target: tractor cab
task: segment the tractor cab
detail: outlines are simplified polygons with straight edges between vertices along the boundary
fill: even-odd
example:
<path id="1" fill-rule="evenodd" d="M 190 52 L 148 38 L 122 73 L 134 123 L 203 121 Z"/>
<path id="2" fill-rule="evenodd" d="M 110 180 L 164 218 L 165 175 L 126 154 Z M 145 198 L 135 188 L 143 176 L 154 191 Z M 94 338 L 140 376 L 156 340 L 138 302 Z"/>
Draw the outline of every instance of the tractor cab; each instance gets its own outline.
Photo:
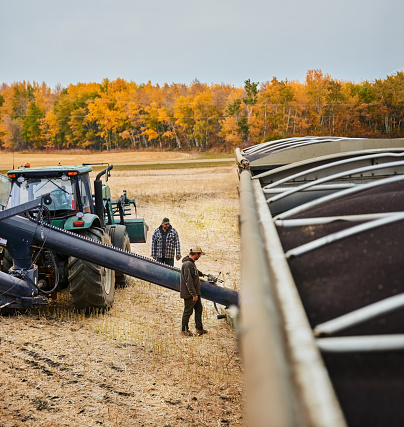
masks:
<path id="1" fill-rule="evenodd" d="M 143 218 L 128 218 L 131 214 L 131 204 L 136 209 L 135 199 L 128 199 L 125 189 L 117 201 L 112 201 L 109 186 L 103 183 L 102 176 L 107 182 L 112 165 L 99 172 L 94 182 L 94 196 L 90 180 L 91 165 L 86 164 L 79 166 L 57 166 L 32 168 L 27 164 L 20 168 L 11 170 L 1 183 L 0 200 L 2 204 L 2 210 L 8 209 L 16 215 L 24 214 L 25 218 L 40 221 L 42 231 L 49 223 L 52 227 L 47 230 L 62 229 L 70 232 L 61 236 L 64 241 L 72 234 L 77 234 L 88 240 L 92 240 L 105 245 L 113 245 L 119 252 L 131 252 L 131 243 L 146 243 L 148 228 Z M 95 265 L 85 257 L 77 257 L 75 251 L 67 253 L 56 248 L 45 248 L 27 244 L 3 231 L 4 235 L 0 237 L 0 247 L 1 271 L 17 275 L 22 270 L 30 272 L 33 289 L 28 286 L 24 292 L 41 292 L 49 295 L 69 286 L 73 304 L 77 309 L 102 308 L 112 307 L 115 286 L 125 286 L 128 280 L 127 275 L 119 268 L 113 269 Z M 6 304 L 12 308 L 22 306 L 7 299 Z M 23 220 L 24 225 L 29 227 L 32 222 Z M 0 282 L 0 311 L 2 305 Z M 3 212 L 3 218 L 7 216 L 7 212 Z M 30 299 L 30 304 L 35 304 L 34 300 Z"/>
<path id="2" fill-rule="evenodd" d="M 50 213 L 48 220 L 54 226 L 71 231 L 81 231 L 92 227 L 109 228 L 121 225 L 129 237 L 131 243 L 145 243 L 148 228 L 143 218 L 137 218 L 135 199 L 128 199 L 125 189 L 117 201 L 112 201 L 109 186 L 104 184 L 101 179 L 104 175 L 107 182 L 111 170 L 114 166 L 110 165 L 98 174 L 94 182 L 94 196 L 92 190 L 90 178 L 91 167 L 88 163 L 80 166 L 57 166 L 37 167 L 31 168 L 27 162 L 23 167 L 9 171 L 0 190 L 1 209 L 7 209 L 17 207 L 25 203 L 36 200 L 44 196 L 43 201 L 44 205 Z M 128 218 L 131 214 L 131 205 L 134 206 L 136 218 Z M 35 212 L 30 213 L 35 216 Z M 4 192 L 3 200 L 1 197 Z"/>
<path id="3" fill-rule="evenodd" d="M 94 211 L 89 173 L 92 169 L 88 166 L 56 166 L 52 167 L 31 168 L 27 167 L 12 170 L 8 172 L 8 177 L 11 181 L 11 190 L 7 208 L 15 207 L 27 202 L 37 199 L 43 196 L 48 195 L 45 199 L 46 207 L 51 211 L 53 219 L 70 217 L 74 215 L 78 212 L 84 212 L 93 213 Z"/>

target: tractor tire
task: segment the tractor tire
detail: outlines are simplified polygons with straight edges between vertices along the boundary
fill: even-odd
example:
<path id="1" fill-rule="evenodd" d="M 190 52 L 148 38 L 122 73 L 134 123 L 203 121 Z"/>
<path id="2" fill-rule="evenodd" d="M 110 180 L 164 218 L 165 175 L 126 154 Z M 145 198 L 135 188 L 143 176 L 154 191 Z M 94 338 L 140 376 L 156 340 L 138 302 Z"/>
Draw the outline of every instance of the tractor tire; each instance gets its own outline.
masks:
<path id="1" fill-rule="evenodd" d="M 7 273 L 8 273 L 11 267 L 13 267 L 13 260 L 10 254 L 7 249 L 3 247 L 2 250 L 1 271 Z"/>
<path id="2" fill-rule="evenodd" d="M 111 225 L 107 227 L 107 231 L 111 239 L 112 245 L 126 252 L 131 252 L 131 248 L 129 236 L 127 232 L 125 227 L 121 225 Z M 115 283 L 116 287 L 124 288 L 129 285 L 130 281 L 130 276 L 118 271 L 115 271 Z"/>
<path id="3" fill-rule="evenodd" d="M 102 310 L 111 308 L 114 302 L 115 284 L 115 273 L 114 271 L 84 260 L 73 257 L 69 257 L 68 268 L 68 278 L 73 305 L 79 310 L 88 310 L 92 308 L 97 308 Z M 110 237 L 100 228 L 91 228 L 79 233 L 81 235 L 94 240 L 111 245 Z"/>

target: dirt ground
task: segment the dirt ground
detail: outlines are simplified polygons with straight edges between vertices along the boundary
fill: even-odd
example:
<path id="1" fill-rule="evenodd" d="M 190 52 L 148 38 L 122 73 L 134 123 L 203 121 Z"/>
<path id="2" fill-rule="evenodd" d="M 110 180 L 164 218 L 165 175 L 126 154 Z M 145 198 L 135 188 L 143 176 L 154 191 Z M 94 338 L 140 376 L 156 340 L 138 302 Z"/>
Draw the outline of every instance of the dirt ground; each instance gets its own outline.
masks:
<path id="1" fill-rule="evenodd" d="M 210 333 L 201 337 L 184 338 L 179 333 L 183 305 L 177 293 L 133 278 L 127 288 L 117 290 L 114 307 L 107 313 L 95 313 L 86 316 L 73 310 L 68 292 L 61 293 L 57 300 L 44 309 L 0 317 L 0 426 L 239 426 L 243 425 L 243 373 L 235 332 L 224 320 L 218 319 L 213 303 L 204 300 L 204 326 Z M 218 168 L 113 173 L 109 182 L 114 198 L 126 188 L 129 197 L 137 198 L 137 215 L 145 218 L 150 227 L 147 244 L 132 244 L 132 251 L 150 257 L 151 234 L 167 215 L 180 235 L 183 256 L 194 243 L 198 243 L 207 254 L 198 261 L 199 270 L 218 275 L 225 281 L 220 285 L 239 290 L 239 253 L 237 177 L 234 167 Z"/>

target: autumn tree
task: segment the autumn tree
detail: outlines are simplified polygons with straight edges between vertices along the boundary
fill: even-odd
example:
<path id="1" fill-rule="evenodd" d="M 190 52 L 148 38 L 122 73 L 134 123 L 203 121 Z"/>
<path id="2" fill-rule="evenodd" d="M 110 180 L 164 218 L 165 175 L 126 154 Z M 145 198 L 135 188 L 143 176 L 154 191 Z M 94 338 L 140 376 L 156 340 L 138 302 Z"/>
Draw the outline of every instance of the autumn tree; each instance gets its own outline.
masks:
<path id="1" fill-rule="evenodd" d="M 309 70 L 304 82 L 279 80 L 275 77 L 259 86 L 257 82 L 245 80 L 243 88 L 222 84 L 208 85 L 195 79 L 190 85 L 180 84 L 160 85 L 149 82 L 139 84 L 118 79 L 112 81 L 105 79 L 100 83 L 79 83 L 64 89 L 59 86 L 52 90 L 44 84 L 21 82 L 0 85 L 0 148 L 19 150 L 33 148 L 39 149 L 48 147 L 94 149 L 132 148 L 143 147 L 205 149 L 215 147 L 230 150 L 245 143 L 254 144 L 273 139 L 309 135 L 329 135 L 377 137 L 404 137 L 404 73 L 400 72 L 376 81 L 355 83 L 336 80 L 318 70 Z"/>
<path id="2" fill-rule="evenodd" d="M 245 140 L 245 136 L 248 131 L 247 124 L 247 120 L 242 110 L 242 101 L 243 89 L 239 87 L 239 89 L 229 94 L 226 101 L 225 115 L 221 123 L 221 129 L 220 134 L 225 142 L 226 148 L 232 148 L 241 145 Z"/>
<path id="3" fill-rule="evenodd" d="M 220 115 L 220 113 L 215 107 L 212 101 L 213 97 L 213 93 L 210 89 L 206 89 L 194 97 L 192 101 L 191 106 L 195 123 L 193 127 L 193 136 L 196 147 L 208 148 L 210 137 L 217 129 L 216 124 Z"/>
<path id="4" fill-rule="evenodd" d="M 130 89 L 131 85 L 121 78 L 111 82 L 107 79 L 104 79 L 97 97 L 92 100 L 88 105 L 88 113 L 85 119 L 86 124 L 95 128 L 95 133 L 101 143 L 101 150 L 104 146 L 106 149 L 117 148 L 122 144 L 122 133 L 130 127 L 130 121 L 126 110 L 126 106 L 129 101 Z"/>
<path id="5" fill-rule="evenodd" d="M 280 81 L 274 76 L 271 82 L 267 82 L 261 85 L 260 91 L 258 95 L 258 102 L 260 113 L 259 115 L 260 119 L 258 124 L 261 131 L 261 139 L 270 139 L 283 138 L 290 132 L 292 128 L 291 124 L 292 120 L 293 103 L 294 97 L 293 90 L 289 81 Z"/>
<path id="6" fill-rule="evenodd" d="M 379 126 L 380 132 L 391 137 L 396 137 L 400 135 L 400 131 L 403 127 L 404 119 L 404 72 L 401 71 L 396 73 L 395 75 L 389 76 L 384 80 L 376 80 L 374 86 L 374 95 L 378 103 L 378 111 L 381 116 L 379 120 Z"/>
<path id="7" fill-rule="evenodd" d="M 23 136 L 23 124 L 26 117 L 28 103 L 35 99 L 34 94 L 35 88 L 29 83 L 24 82 L 16 83 L 9 86 L 7 85 L 3 85 L 1 94 L 3 99 L 2 105 L 0 108 L 0 116 L 1 120 L 0 127 L 0 131 L 3 136 L 2 141 L 4 147 L 17 150 L 21 150 L 27 148 L 27 143 Z"/>
<path id="8" fill-rule="evenodd" d="M 175 123 L 181 136 L 183 136 L 186 142 L 189 149 L 191 149 L 193 145 L 193 127 L 195 122 L 191 105 L 193 98 L 190 94 L 190 96 L 180 96 L 176 101 L 174 105 L 174 116 L 176 120 Z"/>
<path id="9" fill-rule="evenodd" d="M 321 133 L 324 125 L 324 108 L 327 103 L 327 98 L 329 89 L 330 75 L 323 75 L 322 70 L 308 70 L 305 83 L 306 85 L 307 97 L 309 102 L 308 107 L 308 114 L 310 127 L 309 128 L 310 133 L 315 135 Z"/>

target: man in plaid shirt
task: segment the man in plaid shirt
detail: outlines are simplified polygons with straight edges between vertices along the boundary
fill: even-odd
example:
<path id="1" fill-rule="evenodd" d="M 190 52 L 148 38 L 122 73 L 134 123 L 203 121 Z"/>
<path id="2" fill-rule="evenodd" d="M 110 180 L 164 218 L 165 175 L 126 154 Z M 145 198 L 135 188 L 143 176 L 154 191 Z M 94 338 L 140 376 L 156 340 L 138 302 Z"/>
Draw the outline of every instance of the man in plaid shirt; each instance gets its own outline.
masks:
<path id="1" fill-rule="evenodd" d="M 153 259 L 157 259 L 157 261 L 174 267 L 174 258 L 180 260 L 181 258 L 179 237 L 177 231 L 171 226 L 168 218 L 163 218 L 162 223 L 154 232 L 152 238 L 152 242 L 151 255 Z"/>

